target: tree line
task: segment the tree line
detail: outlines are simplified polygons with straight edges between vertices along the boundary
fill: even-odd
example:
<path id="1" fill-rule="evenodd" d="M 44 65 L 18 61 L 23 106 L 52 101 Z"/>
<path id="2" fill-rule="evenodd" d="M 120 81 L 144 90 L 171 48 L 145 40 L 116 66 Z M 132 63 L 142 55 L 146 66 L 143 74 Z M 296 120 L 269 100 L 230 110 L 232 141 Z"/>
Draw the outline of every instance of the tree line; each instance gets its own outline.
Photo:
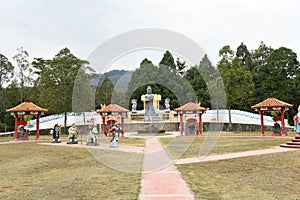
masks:
<path id="1" fill-rule="evenodd" d="M 132 74 L 128 84 L 127 90 L 117 90 L 109 79 L 105 77 L 101 85 L 92 86 L 89 81 L 97 76 L 87 60 L 78 59 L 68 48 L 61 49 L 52 59 L 36 58 L 30 62 L 28 52 L 23 48 L 18 48 L 17 53 L 13 58 L 14 64 L 4 55 L 0 53 L 0 91 L 1 95 L 0 108 L 0 132 L 13 129 L 13 118 L 4 110 L 15 106 L 27 99 L 49 110 L 48 114 L 65 113 L 73 111 L 80 112 L 98 109 L 104 104 L 115 102 L 131 110 L 130 99 L 138 99 L 137 109 L 142 109 L 143 105 L 139 98 L 145 93 L 148 85 L 152 86 L 153 93 L 162 95 L 162 106 L 165 98 L 170 98 L 170 108 L 173 109 L 189 101 L 201 102 L 201 106 L 217 109 L 237 109 L 251 111 L 251 106 L 269 97 L 271 92 L 274 97 L 295 105 L 285 115 L 292 125 L 292 117 L 296 114 L 298 105 L 300 101 L 299 91 L 300 81 L 299 61 L 297 59 L 297 54 L 290 49 L 285 47 L 274 49 L 261 42 L 257 49 L 249 50 L 243 42 L 234 51 L 228 44 L 219 50 L 219 62 L 214 67 L 206 54 L 197 65 L 191 66 L 179 58 L 174 57 L 170 51 L 166 51 L 158 65 L 153 64 L 151 60 L 145 58 L 140 65 Z M 220 85 L 224 86 L 225 96 L 218 92 L 210 93 L 214 89 L 218 89 Z M 73 89 L 78 87 L 78 91 Z M 72 100 L 76 102 L 72 104 Z"/>

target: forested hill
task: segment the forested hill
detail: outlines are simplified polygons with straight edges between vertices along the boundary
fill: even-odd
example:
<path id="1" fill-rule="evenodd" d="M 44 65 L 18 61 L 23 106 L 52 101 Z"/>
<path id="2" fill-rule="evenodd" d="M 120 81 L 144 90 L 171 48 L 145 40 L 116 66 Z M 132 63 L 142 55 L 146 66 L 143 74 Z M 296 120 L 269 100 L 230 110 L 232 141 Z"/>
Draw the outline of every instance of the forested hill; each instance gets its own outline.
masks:
<path id="1" fill-rule="evenodd" d="M 105 78 L 106 77 L 108 77 L 110 80 L 116 87 L 115 89 L 122 90 L 127 90 L 127 86 L 132 74 L 132 71 L 124 70 L 114 70 L 101 74 L 100 74 L 98 78 L 95 78 L 91 79 L 91 84 L 94 86 L 100 86 Z"/>

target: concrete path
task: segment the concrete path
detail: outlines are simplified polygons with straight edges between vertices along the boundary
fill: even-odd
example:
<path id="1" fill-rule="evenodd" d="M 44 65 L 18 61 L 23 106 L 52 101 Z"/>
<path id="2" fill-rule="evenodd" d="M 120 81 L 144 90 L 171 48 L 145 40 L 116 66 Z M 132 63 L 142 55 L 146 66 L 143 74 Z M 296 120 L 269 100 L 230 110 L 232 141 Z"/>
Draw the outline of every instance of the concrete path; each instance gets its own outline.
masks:
<path id="1" fill-rule="evenodd" d="M 99 143 L 99 146 L 86 146 L 85 144 L 81 144 L 80 142 L 77 144 L 67 144 L 67 142 L 55 143 L 48 142 L 46 143 L 39 143 L 37 144 L 45 145 L 60 146 L 77 147 L 81 147 L 90 148 L 99 149 L 108 150 L 121 151 L 128 152 L 133 153 L 131 152 L 138 153 L 144 153 L 145 149 L 145 147 L 131 146 L 123 145 L 119 145 L 119 147 L 117 148 L 111 148 L 110 149 L 109 144 Z"/>
<path id="2" fill-rule="evenodd" d="M 183 164 L 194 163 L 211 161 L 222 160 L 236 158 L 250 156 L 268 154 L 273 153 L 277 153 L 290 151 L 297 150 L 295 149 L 278 147 L 274 147 L 272 148 L 260 150 L 255 150 L 242 152 L 232 153 L 223 154 L 207 156 L 203 157 L 199 157 L 189 158 L 179 159 L 175 161 L 174 160 L 175 164 Z"/>
<path id="3" fill-rule="evenodd" d="M 189 187 L 185 181 L 164 149 L 161 145 L 156 137 L 151 137 L 146 140 L 146 145 L 143 164 L 143 168 L 141 184 L 141 191 L 139 197 L 140 200 L 191 200 L 195 199 Z"/>

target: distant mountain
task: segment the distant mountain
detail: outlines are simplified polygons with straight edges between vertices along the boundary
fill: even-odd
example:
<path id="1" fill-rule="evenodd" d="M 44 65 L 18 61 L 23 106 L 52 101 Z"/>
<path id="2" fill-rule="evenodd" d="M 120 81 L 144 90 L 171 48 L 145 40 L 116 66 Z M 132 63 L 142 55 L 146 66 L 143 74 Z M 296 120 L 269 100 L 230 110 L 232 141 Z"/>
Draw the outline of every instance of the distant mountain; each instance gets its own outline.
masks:
<path id="1" fill-rule="evenodd" d="M 90 81 L 91 85 L 95 86 L 100 86 L 105 78 L 106 77 L 108 77 L 115 87 L 115 89 L 120 90 L 127 90 L 127 87 L 132 75 L 133 71 L 123 70 L 113 70 L 102 74 L 101 74 L 97 77 L 93 77 Z"/>

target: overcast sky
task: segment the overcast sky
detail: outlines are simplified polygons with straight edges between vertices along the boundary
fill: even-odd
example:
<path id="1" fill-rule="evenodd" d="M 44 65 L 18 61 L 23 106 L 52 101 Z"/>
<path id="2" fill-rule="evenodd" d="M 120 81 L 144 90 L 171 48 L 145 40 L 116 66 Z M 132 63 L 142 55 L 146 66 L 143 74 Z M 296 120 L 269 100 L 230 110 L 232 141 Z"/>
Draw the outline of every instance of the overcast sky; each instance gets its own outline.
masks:
<path id="1" fill-rule="evenodd" d="M 118 0 L 8 0 L 0 0 L 0 53 L 11 59 L 17 52 L 17 48 L 22 46 L 29 52 L 31 61 L 34 57 L 42 57 L 46 59 L 53 58 L 58 51 L 64 47 L 68 47 L 78 58 L 85 59 L 101 44 L 112 37 L 127 31 L 144 28 L 159 28 L 168 29 L 183 34 L 198 43 L 206 52 L 214 64 L 218 61 L 218 50 L 225 45 L 229 45 L 235 50 L 240 43 L 244 42 L 250 50 L 258 47 L 261 41 L 274 48 L 282 46 L 290 48 L 300 56 L 300 1 L 294 0 L 250 0 L 246 1 L 238 0 L 207 0 L 203 1 L 197 0 Z M 116 61 L 115 66 L 123 65 L 128 68 L 139 64 L 144 57 L 150 57 L 156 65 L 164 52 L 150 53 L 146 51 L 134 56 L 128 56 Z"/>

